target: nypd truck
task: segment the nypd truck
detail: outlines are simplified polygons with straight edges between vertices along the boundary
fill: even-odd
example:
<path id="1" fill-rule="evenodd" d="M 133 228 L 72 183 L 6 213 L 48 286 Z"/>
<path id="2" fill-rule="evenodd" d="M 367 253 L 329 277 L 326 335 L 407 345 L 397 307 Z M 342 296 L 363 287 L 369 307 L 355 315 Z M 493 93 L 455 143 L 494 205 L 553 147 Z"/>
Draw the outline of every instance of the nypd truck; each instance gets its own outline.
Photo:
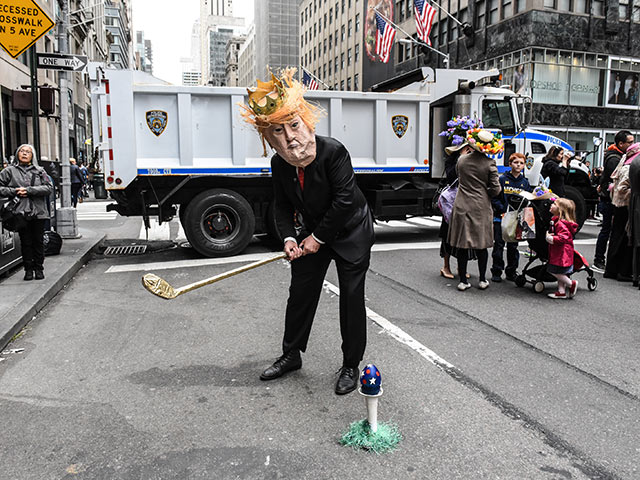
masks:
<path id="1" fill-rule="evenodd" d="M 106 189 L 114 202 L 106 207 L 124 216 L 142 216 L 147 226 L 152 216 L 162 223 L 178 215 L 188 241 L 201 255 L 224 256 L 237 254 L 245 248 L 254 234 L 268 234 L 275 238 L 279 237 L 275 221 L 269 156 L 265 158 L 258 134 L 240 117 L 238 104 L 246 102 L 246 88 L 172 86 L 143 72 L 105 69 L 101 64 L 89 64 L 94 144 L 100 154 Z M 421 69 L 376 86 L 372 92 L 331 91 L 309 91 L 306 97 L 323 108 L 326 113 L 315 128 L 317 134 L 336 138 L 344 144 L 350 153 L 357 180 L 377 219 L 383 221 L 435 214 L 433 200 L 444 172 L 444 138 L 437 135 L 453 115 L 468 115 L 482 120 L 486 129 L 502 131 L 506 151 L 495 158 L 500 171 L 507 169 L 509 155 L 515 151 L 529 155 L 526 174 L 537 185 L 541 159 L 553 144 L 572 151 L 571 146 L 557 138 L 526 128 L 521 119 L 525 100 L 508 89 L 494 86 L 498 71 L 443 70 Z M 579 188 L 568 187 L 567 193 L 575 202 L 583 219 L 587 210 Z M 571 175 L 588 177 L 579 163 L 574 161 Z"/>

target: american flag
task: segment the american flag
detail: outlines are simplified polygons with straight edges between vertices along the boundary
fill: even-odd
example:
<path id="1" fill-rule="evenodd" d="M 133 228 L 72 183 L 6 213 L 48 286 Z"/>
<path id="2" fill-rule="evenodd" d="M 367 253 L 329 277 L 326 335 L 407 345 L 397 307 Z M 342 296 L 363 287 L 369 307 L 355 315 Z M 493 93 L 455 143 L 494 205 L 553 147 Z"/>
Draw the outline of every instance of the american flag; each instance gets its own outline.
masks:
<path id="1" fill-rule="evenodd" d="M 396 32 L 394 28 L 388 23 L 376 11 L 375 15 L 377 27 L 376 44 L 376 53 L 384 64 L 388 62 L 391 49 Z"/>
<path id="2" fill-rule="evenodd" d="M 420 39 L 427 43 L 427 45 L 431 46 L 431 42 L 429 36 L 437 10 L 429 4 L 424 1 L 426 0 L 414 0 L 415 14 L 417 29 L 417 34 Z"/>
<path id="3" fill-rule="evenodd" d="M 303 75 L 302 82 L 308 89 L 309 90 L 318 90 L 319 86 L 315 79 L 305 70 L 303 70 Z"/>

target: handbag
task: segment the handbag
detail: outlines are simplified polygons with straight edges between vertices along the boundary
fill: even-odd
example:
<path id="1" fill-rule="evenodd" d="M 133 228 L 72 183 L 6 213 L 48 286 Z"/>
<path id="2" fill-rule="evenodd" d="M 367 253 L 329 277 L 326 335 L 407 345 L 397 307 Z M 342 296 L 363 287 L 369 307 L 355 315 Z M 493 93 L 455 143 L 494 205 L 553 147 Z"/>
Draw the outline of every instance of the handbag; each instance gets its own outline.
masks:
<path id="1" fill-rule="evenodd" d="M 43 236 L 43 240 L 44 252 L 45 256 L 56 255 L 60 253 L 63 241 L 60 235 L 56 232 L 52 230 L 46 230 Z"/>
<path id="2" fill-rule="evenodd" d="M 507 212 L 503 215 L 501 223 L 502 237 L 504 242 L 511 243 L 518 241 L 517 237 L 518 221 L 518 217 L 519 211 L 514 209 L 509 205 Z"/>
<path id="3" fill-rule="evenodd" d="M 518 213 L 518 219 L 516 233 L 516 240 L 527 240 L 536 238 L 535 221 L 533 207 L 526 207 L 519 210 Z"/>
<path id="4" fill-rule="evenodd" d="M 455 181 L 443 189 L 438 198 L 437 204 L 440 211 L 445 221 L 449 224 L 455 200 L 458 190 L 458 178 Z"/>

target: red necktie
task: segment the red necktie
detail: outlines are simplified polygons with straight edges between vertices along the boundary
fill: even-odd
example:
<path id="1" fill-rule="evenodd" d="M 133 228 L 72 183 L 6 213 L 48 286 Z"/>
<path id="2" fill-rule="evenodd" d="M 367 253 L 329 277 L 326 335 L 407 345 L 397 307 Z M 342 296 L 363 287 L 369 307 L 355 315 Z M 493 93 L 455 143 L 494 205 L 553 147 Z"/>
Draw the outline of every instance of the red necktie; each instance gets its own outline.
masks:
<path id="1" fill-rule="evenodd" d="M 297 172 L 298 170 L 298 177 L 300 185 L 301 190 L 305 189 L 304 188 L 304 170 L 302 167 L 298 167 Z"/>

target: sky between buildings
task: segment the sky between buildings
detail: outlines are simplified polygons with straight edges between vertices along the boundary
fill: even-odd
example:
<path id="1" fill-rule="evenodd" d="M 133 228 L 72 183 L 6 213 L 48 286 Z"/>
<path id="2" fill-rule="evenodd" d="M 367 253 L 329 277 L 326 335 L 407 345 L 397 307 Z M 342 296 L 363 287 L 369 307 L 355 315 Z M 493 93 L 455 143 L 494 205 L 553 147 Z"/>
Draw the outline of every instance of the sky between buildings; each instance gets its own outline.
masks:
<path id="1" fill-rule="evenodd" d="M 152 0 L 132 0 L 132 19 L 134 32 L 138 30 L 143 30 L 145 39 L 151 40 L 153 53 L 153 68 L 154 76 L 177 85 L 181 84 L 182 67 L 180 61 L 181 57 L 191 57 L 191 33 L 193 24 L 199 17 L 199 0 L 184 0 L 180 2 L 175 2 Z M 254 0 L 234 0 L 234 16 L 245 18 L 246 27 L 253 21 Z"/>

